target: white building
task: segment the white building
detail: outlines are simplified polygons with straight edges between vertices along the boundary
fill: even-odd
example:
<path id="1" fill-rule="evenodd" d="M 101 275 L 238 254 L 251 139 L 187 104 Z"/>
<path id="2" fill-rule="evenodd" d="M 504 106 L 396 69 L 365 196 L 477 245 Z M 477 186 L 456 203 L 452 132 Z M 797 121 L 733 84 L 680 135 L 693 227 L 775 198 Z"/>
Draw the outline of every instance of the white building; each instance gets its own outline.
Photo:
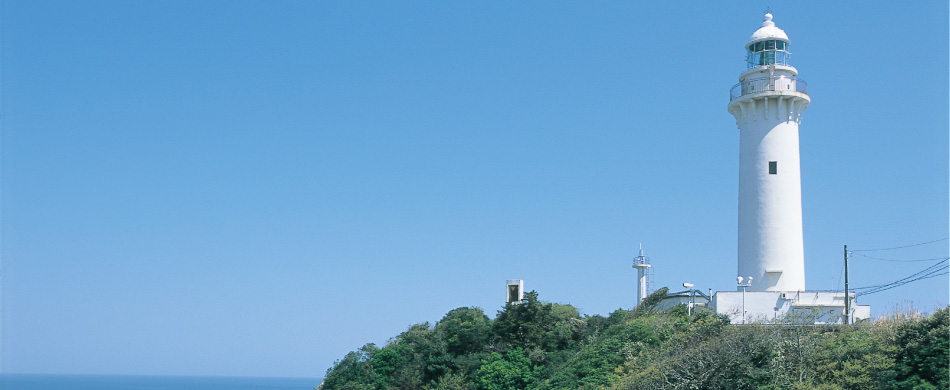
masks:
<path id="1" fill-rule="evenodd" d="M 845 304 L 843 291 L 794 291 L 790 292 L 770 291 L 720 291 L 715 294 L 709 304 L 718 313 L 729 316 L 732 324 L 738 324 L 754 322 L 781 322 L 827 324 L 844 323 Z M 851 312 L 848 323 L 870 318 L 870 306 L 862 305 L 855 305 L 855 294 L 850 292 Z"/>
<path id="2" fill-rule="evenodd" d="M 803 247 L 799 145 L 799 125 L 803 113 L 810 103 L 805 82 L 797 78 L 799 72 L 788 63 L 790 42 L 784 31 L 775 26 L 771 14 L 766 14 L 761 28 L 755 31 L 747 45 L 747 69 L 739 75 L 739 83 L 731 89 L 728 111 L 735 116 L 740 132 L 738 243 L 738 275 L 751 279 L 750 291 L 800 291 L 805 289 L 804 252 Z"/>
<path id="3" fill-rule="evenodd" d="M 806 291 L 802 226 L 801 183 L 799 148 L 799 126 L 803 113 L 810 103 L 805 82 L 798 78 L 798 70 L 789 64 L 790 42 L 785 32 L 774 25 L 771 14 L 766 14 L 761 27 L 754 32 L 746 45 L 747 69 L 740 74 L 738 83 L 731 89 L 728 110 L 735 117 L 740 133 L 740 144 L 738 236 L 738 264 L 739 286 L 736 292 L 717 292 L 708 303 L 719 313 L 729 315 L 733 323 L 784 320 L 814 323 L 841 323 L 845 321 L 845 292 L 823 291 Z M 851 292 L 849 322 L 870 318 L 870 306 L 856 306 Z"/>

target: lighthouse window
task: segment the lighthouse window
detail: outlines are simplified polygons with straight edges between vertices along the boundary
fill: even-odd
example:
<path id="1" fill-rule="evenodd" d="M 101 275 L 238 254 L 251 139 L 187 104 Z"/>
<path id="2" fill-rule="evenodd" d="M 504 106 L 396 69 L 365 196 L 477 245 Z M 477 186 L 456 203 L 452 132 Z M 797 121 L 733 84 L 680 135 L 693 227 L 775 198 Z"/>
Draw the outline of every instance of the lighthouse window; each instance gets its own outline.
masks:
<path id="1" fill-rule="evenodd" d="M 769 40 L 751 43 L 747 48 L 747 59 L 748 67 L 765 66 L 773 64 L 787 65 L 789 54 L 787 50 L 789 46 L 787 42 L 780 40 Z"/>
<path id="2" fill-rule="evenodd" d="M 777 174 L 777 161 L 770 161 L 769 164 L 769 174 L 773 175 Z"/>
<path id="3" fill-rule="evenodd" d="M 778 63 L 782 64 L 786 63 L 787 53 L 783 51 L 777 51 L 776 54 L 776 63 Z"/>

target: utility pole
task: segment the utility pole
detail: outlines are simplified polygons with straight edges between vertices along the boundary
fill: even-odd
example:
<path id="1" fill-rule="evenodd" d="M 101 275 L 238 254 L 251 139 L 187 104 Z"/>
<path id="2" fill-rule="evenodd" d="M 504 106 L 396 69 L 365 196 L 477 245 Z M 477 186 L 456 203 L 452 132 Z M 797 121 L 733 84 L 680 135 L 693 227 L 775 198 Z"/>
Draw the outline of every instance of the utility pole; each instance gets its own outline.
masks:
<path id="1" fill-rule="evenodd" d="M 848 258 L 847 245 L 844 245 L 844 278 L 845 300 L 845 316 L 844 321 L 845 325 L 850 325 L 850 301 L 848 279 Z"/>

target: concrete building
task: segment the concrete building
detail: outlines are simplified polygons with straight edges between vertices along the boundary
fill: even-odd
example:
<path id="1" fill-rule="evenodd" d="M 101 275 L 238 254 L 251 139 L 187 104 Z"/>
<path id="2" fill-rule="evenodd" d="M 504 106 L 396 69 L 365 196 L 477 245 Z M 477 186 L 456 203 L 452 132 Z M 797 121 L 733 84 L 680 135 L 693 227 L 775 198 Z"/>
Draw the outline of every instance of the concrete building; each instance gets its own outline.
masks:
<path id="1" fill-rule="evenodd" d="M 844 323 L 845 304 L 843 291 L 792 291 L 788 292 L 772 291 L 720 291 L 713 296 L 709 305 L 715 309 L 717 313 L 724 314 L 730 317 L 731 323 L 736 324 L 755 322 L 774 322 L 828 324 Z M 870 318 L 870 305 L 855 305 L 855 295 L 852 291 L 849 295 L 851 302 L 851 312 L 847 323 L 852 323 Z"/>

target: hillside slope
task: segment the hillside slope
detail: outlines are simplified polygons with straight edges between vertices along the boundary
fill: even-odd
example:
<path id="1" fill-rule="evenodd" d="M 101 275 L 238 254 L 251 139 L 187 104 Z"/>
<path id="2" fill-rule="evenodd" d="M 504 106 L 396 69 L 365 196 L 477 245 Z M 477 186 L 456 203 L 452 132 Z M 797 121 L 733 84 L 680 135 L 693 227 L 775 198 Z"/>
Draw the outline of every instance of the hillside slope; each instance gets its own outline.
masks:
<path id="1" fill-rule="evenodd" d="M 425 389 L 429 390 L 578 389 L 947 389 L 950 372 L 948 307 L 925 317 L 906 313 L 855 326 L 800 326 L 792 324 L 729 325 L 727 317 L 700 310 L 689 317 L 684 306 L 663 312 L 650 307 L 668 291 L 664 288 L 651 295 L 637 311 L 618 310 L 607 316 L 581 316 L 573 306 L 540 301 L 536 292 L 527 293 L 522 304 L 507 304 L 492 321 L 480 308 L 456 308 L 433 326 L 427 323 L 414 325 L 381 348 L 370 343 L 336 361 L 318 390 Z"/>

